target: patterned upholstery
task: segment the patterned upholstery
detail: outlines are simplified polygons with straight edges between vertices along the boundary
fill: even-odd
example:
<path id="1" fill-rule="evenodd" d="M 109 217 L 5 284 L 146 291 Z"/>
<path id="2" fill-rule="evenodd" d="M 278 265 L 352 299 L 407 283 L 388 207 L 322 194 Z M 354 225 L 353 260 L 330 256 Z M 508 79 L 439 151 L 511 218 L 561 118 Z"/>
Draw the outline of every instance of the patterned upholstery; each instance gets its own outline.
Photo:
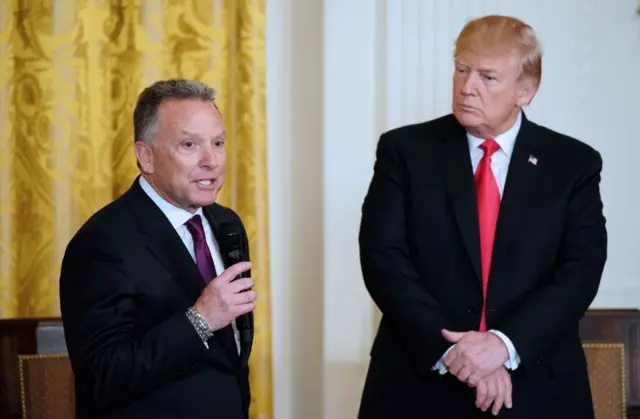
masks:
<path id="1" fill-rule="evenodd" d="M 583 343 L 588 365 L 588 370 L 596 419 L 626 419 L 625 369 L 624 345 L 620 343 L 593 343 Z"/>
<path id="2" fill-rule="evenodd" d="M 19 364 L 21 395 L 23 419 L 71 419 L 75 417 L 74 377 L 68 357 L 64 354 L 42 354 L 38 355 L 19 355 Z"/>

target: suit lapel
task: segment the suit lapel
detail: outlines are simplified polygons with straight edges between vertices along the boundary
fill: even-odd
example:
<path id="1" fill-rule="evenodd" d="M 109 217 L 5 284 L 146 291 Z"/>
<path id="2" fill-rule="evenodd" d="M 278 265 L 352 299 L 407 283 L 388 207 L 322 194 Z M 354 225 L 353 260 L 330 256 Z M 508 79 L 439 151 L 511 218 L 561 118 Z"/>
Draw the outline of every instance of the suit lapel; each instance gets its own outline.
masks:
<path id="1" fill-rule="evenodd" d="M 444 146 L 445 177 L 448 191 L 451 197 L 454 212 L 464 245 L 469 255 L 475 272 L 479 281 L 481 280 L 480 249 L 479 227 L 478 220 L 476 192 L 473 175 L 473 171 L 468 144 L 464 129 L 456 122 L 456 127 L 446 140 Z"/>
<path id="2" fill-rule="evenodd" d="M 540 163 L 534 164 L 528 160 L 532 157 L 537 158 L 539 151 L 535 137 L 535 125 L 526 119 L 523 114 L 522 124 L 516 139 L 513 152 L 510 161 L 501 202 L 492 258 L 492 274 L 496 273 L 494 267 L 499 266 L 504 266 L 508 253 L 509 245 L 514 233 L 520 225 L 527 210 L 538 196 L 540 167 Z"/>
<path id="3" fill-rule="evenodd" d="M 535 138 L 535 125 L 526 119 L 523 113 L 521 128 L 516 139 L 507 174 L 505 186 L 502 197 L 492 259 L 492 273 L 495 266 L 503 266 L 513 232 L 517 230 L 523 215 L 536 195 L 536 181 L 540 172 L 539 166 L 528 161 L 530 156 L 535 157 L 538 150 Z M 478 279 L 481 281 L 480 244 L 476 193 L 468 143 L 464 129 L 456 123 L 456 127 L 447 137 L 444 147 L 446 180 L 456 218 L 465 247 L 469 255 Z"/>
<path id="4" fill-rule="evenodd" d="M 205 284 L 197 267 L 179 235 L 162 212 L 144 192 L 136 179 L 131 189 L 132 209 L 136 218 L 139 230 L 146 238 L 146 246 L 150 253 L 170 272 L 172 277 L 183 290 L 191 303 L 194 303 L 203 291 Z"/>

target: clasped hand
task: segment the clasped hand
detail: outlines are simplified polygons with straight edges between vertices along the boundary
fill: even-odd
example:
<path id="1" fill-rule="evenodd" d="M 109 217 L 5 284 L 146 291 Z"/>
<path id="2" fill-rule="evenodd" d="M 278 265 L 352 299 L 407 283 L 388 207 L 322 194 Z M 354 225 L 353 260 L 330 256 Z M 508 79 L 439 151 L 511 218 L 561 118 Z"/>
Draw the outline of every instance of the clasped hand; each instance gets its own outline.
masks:
<path id="1" fill-rule="evenodd" d="M 442 330 L 443 337 L 455 345 L 445 357 L 444 362 L 449 372 L 460 380 L 476 390 L 476 406 L 485 412 L 493 403 L 492 414 L 497 415 L 503 405 L 510 409 L 512 404 L 511 395 L 511 378 L 504 365 L 509 356 L 507 348 L 500 338 L 492 333 L 469 331 L 471 332 L 454 332 Z"/>

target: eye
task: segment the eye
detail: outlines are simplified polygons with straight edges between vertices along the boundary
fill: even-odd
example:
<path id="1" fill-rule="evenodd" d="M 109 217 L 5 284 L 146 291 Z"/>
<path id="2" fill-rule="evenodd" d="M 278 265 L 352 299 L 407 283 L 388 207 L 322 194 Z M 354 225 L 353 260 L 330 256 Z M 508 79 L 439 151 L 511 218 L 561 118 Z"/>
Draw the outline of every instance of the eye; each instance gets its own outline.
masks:
<path id="1" fill-rule="evenodd" d="M 496 80 L 496 78 L 488 75 L 482 75 L 483 79 L 487 80 L 488 81 L 492 81 Z"/>
<path id="2" fill-rule="evenodd" d="M 224 140 L 220 139 L 214 141 L 214 146 L 218 148 L 223 147 L 224 145 Z"/>
<path id="3" fill-rule="evenodd" d="M 197 151 L 198 145 L 199 144 L 195 141 L 191 140 L 185 140 L 180 143 L 180 148 L 185 152 L 189 152 L 189 153 Z"/>

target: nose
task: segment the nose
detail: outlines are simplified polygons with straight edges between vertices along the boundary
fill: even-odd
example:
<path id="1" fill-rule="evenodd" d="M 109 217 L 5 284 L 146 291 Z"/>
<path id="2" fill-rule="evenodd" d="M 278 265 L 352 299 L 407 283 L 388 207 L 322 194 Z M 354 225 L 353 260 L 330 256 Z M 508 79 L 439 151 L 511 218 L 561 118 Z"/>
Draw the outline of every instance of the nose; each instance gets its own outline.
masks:
<path id="1" fill-rule="evenodd" d="M 202 148 L 200 163 L 200 167 L 204 169 L 213 169 L 217 167 L 218 163 L 217 153 L 211 146 L 206 146 Z"/>
<path id="2" fill-rule="evenodd" d="M 475 75 L 471 72 L 464 80 L 461 87 L 461 93 L 464 95 L 471 95 L 474 93 L 475 89 Z"/>

